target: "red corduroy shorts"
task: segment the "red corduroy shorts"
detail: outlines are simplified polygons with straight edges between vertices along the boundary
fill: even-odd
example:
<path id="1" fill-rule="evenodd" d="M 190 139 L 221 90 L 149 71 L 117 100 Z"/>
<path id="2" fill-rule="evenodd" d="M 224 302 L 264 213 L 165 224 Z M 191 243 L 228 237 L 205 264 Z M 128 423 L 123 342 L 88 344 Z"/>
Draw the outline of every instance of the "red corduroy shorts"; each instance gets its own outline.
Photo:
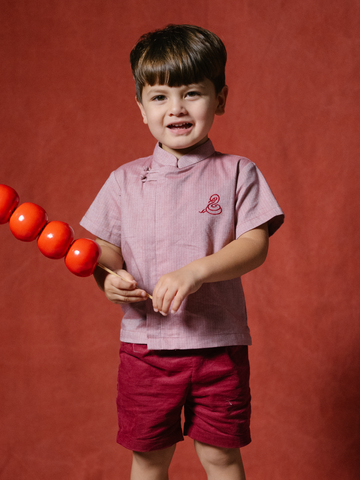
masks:
<path id="1" fill-rule="evenodd" d="M 239 448 L 250 443 L 250 400 L 248 346 L 235 346 L 188 350 L 160 351 L 148 350 L 146 345 L 122 343 L 120 350 L 120 363 L 118 379 L 118 396 L 117 400 L 119 427 L 117 442 L 130 450 L 145 452 L 169 447 L 184 439 L 181 424 L 181 411 L 184 406 L 185 419 L 184 434 L 197 441 L 223 448 Z"/>

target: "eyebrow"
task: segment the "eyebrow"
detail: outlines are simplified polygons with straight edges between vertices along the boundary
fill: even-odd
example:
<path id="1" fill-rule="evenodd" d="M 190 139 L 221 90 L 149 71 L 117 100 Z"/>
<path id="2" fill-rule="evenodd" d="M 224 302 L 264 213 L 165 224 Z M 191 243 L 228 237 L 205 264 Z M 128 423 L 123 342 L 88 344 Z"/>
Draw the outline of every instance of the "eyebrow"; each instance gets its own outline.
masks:
<path id="1" fill-rule="evenodd" d="M 158 93 L 162 93 L 169 90 L 169 89 L 178 88 L 184 87 L 184 89 L 188 89 L 190 90 L 200 88 L 206 88 L 204 84 L 205 83 L 199 82 L 200 83 L 195 83 L 187 85 L 183 85 L 171 87 L 170 86 L 166 84 L 162 85 L 154 84 L 156 85 L 146 85 L 150 87 L 150 90 L 147 92 L 150 94 Z"/>

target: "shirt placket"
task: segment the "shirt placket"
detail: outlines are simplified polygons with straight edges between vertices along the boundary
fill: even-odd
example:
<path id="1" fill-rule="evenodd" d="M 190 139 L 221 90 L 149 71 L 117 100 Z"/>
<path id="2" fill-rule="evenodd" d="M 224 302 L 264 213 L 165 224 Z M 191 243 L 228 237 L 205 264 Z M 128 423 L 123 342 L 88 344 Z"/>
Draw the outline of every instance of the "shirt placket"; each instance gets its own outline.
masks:
<path id="1" fill-rule="evenodd" d="M 167 171 L 174 170 L 174 167 L 166 166 L 157 167 L 151 171 L 151 180 L 144 185 L 144 205 L 147 220 L 145 226 L 144 243 L 143 247 L 146 252 L 146 260 L 148 264 L 147 272 L 147 284 L 151 285 L 151 289 L 154 288 L 158 280 L 163 273 L 163 266 L 160 259 L 164 256 L 164 238 L 165 240 L 164 230 L 167 226 L 166 221 L 166 215 L 164 215 L 164 206 L 169 202 L 166 175 Z M 166 320 L 162 315 L 153 311 L 152 303 L 149 299 L 147 302 L 146 321 L 148 344 L 148 348 L 161 348 L 161 340 L 163 327 Z"/>

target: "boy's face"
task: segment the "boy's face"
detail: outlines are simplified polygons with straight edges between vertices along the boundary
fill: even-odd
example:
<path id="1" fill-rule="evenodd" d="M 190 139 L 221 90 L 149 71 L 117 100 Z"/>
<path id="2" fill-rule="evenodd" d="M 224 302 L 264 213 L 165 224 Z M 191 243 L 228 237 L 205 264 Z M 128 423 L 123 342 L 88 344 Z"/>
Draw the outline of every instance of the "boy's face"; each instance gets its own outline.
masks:
<path id="1" fill-rule="evenodd" d="M 148 125 L 151 133 L 161 144 L 162 148 L 179 158 L 207 141 L 209 132 L 215 115 L 220 115 L 224 113 L 225 106 L 228 90 L 226 85 L 220 93 L 216 94 L 214 85 L 210 80 L 206 79 L 199 83 L 177 87 L 170 87 L 166 85 L 145 85 L 142 92 L 142 102 L 137 101 L 142 114 L 144 123 Z"/>

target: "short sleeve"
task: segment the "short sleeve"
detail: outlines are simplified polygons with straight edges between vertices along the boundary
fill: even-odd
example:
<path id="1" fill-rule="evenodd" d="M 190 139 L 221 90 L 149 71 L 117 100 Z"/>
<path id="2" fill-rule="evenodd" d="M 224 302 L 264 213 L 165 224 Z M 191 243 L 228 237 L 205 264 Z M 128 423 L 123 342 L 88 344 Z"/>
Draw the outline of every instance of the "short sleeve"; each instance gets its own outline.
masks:
<path id="1" fill-rule="evenodd" d="M 269 236 L 274 234 L 284 221 L 284 215 L 264 177 L 260 171 L 254 163 L 247 159 L 241 159 L 239 163 L 238 179 L 237 184 L 235 212 L 236 218 L 236 239 L 244 233 L 257 227 L 267 222 L 269 229 Z"/>
<path id="2" fill-rule="evenodd" d="M 110 176 L 101 189 L 79 224 L 96 236 L 115 245 L 119 246 L 121 238 L 121 191 L 113 171 Z"/>

